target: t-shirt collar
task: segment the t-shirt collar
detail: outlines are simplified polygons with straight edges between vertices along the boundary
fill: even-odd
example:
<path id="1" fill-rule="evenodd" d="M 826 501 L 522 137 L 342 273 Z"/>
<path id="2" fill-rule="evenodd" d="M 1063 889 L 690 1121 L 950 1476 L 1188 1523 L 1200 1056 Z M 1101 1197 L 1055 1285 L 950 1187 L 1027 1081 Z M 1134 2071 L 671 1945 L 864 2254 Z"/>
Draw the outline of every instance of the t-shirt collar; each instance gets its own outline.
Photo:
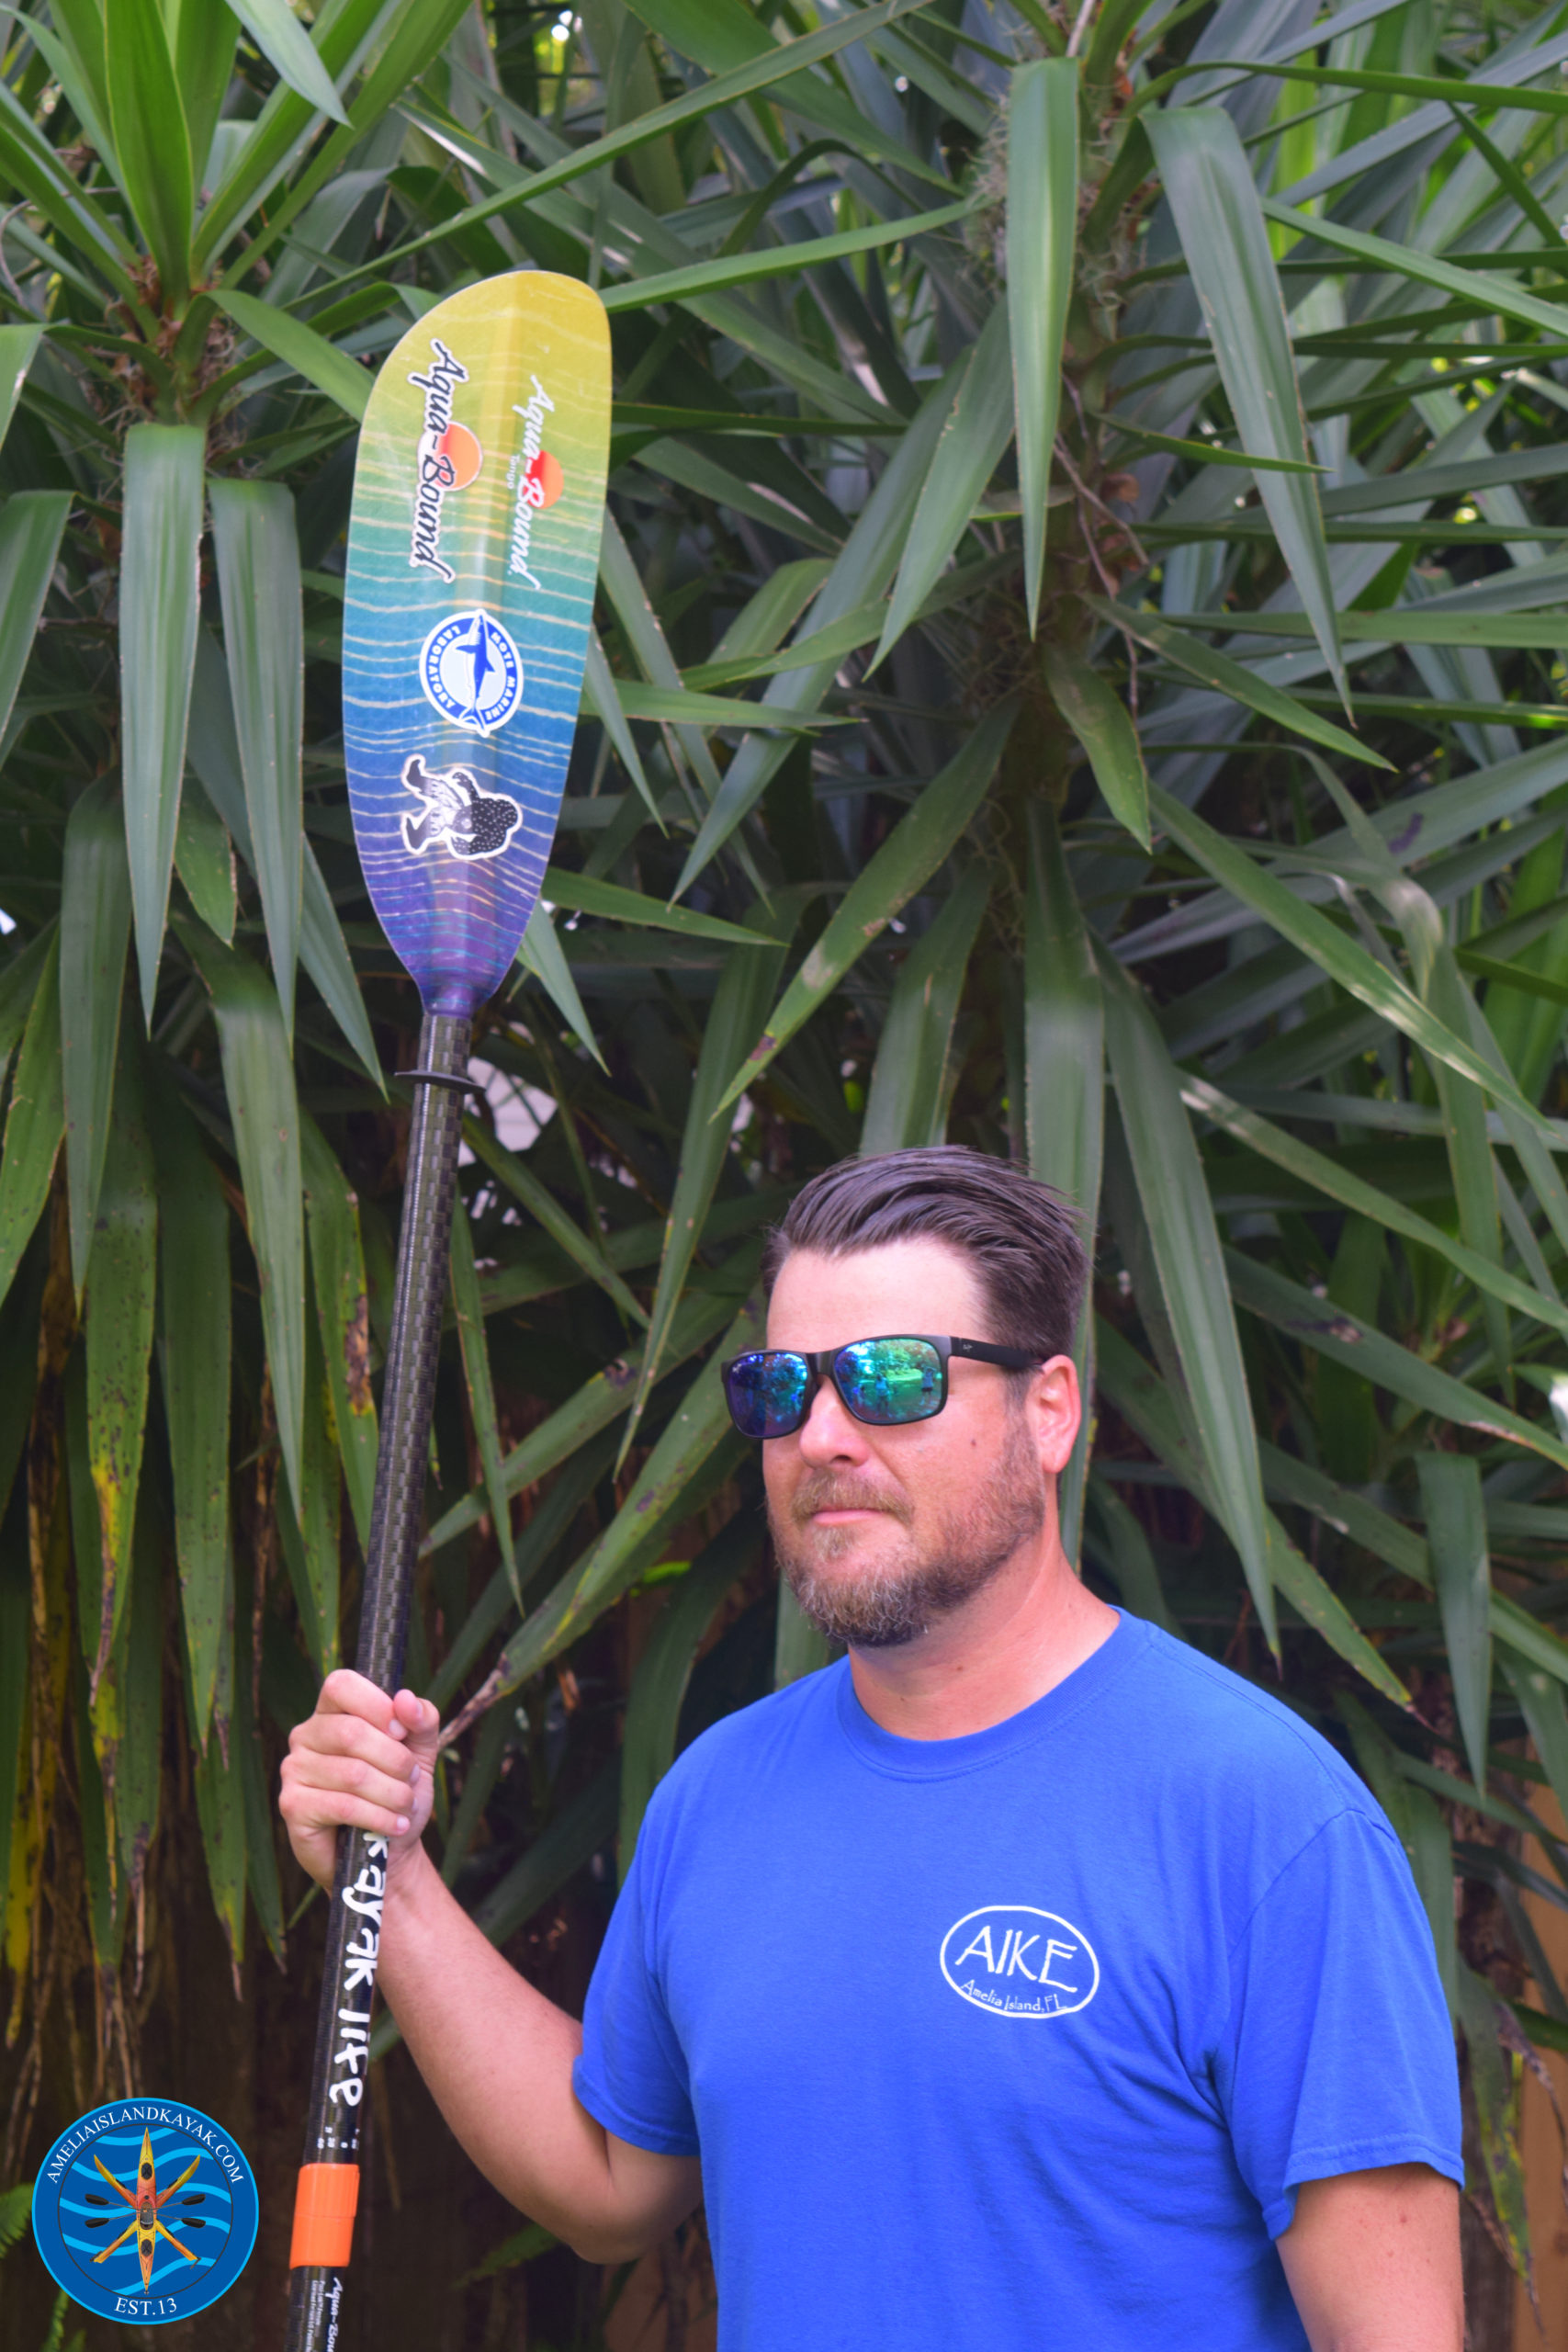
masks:
<path id="1" fill-rule="evenodd" d="M 1100 1695 L 1145 1651 L 1152 1634 L 1147 1623 L 1118 1610 L 1119 1623 L 1104 1643 L 1059 1683 L 1021 1711 L 976 1732 L 948 1739 L 920 1740 L 892 1734 L 874 1722 L 857 1698 L 848 1657 L 829 1670 L 837 1679 L 836 1706 L 839 1723 L 852 1747 L 869 1767 L 896 1777 L 937 1779 L 977 1770 L 1051 1734 Z"/>

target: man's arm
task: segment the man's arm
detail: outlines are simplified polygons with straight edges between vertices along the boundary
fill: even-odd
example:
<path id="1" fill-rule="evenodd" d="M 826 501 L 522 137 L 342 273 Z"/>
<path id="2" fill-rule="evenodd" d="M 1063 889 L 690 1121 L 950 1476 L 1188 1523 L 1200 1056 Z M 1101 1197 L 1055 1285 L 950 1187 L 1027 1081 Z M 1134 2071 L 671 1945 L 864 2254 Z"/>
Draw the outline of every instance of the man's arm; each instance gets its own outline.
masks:
<path id="1" fill-rule="evenodd" d="M 310 1875 L 331 1887 L 337 1826 L 345 1824 L 388 1838 L 389 1851 L 378 1978 L 422 2075 L 452 2130 L 479 2168 L 504 2196 L 592 2261 L 626 2260 L 654 2243 L 695 2206 L 702 2189 L 697 2161 L 643 2151 L 608 2133 L 576 2100 L 570 2073 L 582 2039 L 580 2025 L 534 1989 L 495 1951 L 443 1884 L 421 1841 L 430 1813 L 438 1718 L 435 1709 L 405 1690 L 392 1699 L 356 1674 L 342 1669 L 326 1679 L 313 1717 L 295 1729 L 282 1770 L 281 1811 L 294 1851 Z"/>
<path id="2" fill-rule="evenodd" d="M 1405 2164 L 1351 2173 L 1300 2186 L 1293 2222 L 1276 2243 L 1313 2352 L 1462 2352 L 1464 2331 L 1457 2187 L 1424 2164 Z"/>

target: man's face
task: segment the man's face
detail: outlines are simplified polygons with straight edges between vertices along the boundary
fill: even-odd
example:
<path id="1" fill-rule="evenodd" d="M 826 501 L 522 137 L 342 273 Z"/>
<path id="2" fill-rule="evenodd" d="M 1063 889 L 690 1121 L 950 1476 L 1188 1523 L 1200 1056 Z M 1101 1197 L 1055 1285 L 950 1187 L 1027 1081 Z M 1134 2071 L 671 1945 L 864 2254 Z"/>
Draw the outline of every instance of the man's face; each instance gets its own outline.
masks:
<path id="1" fill-rule="evenodd" d="M 950 1363 L 948 1402 L 939 1416 L 902 1427 L 874 1428 L 854 1419 L 825 1380 L 800 1430 L 761 1447 L 770 1518 L 780 1566 L 806 1613 L 832 1636 L 863 1647 L 886 1647 L 911 1640 L 980 1590 L 1024 1545 L 1039 1540 L 1054 1504 L 1049 1476 L 1066 1464 L 1077 1425 L 1077 1394 L 1069 1365 L 1057 1358 L 1051 1372 L 1025 1383 L 994 1366 L 959 1360 Z M 837 1258 L 797 1249 L 785 1261 L 773 1292 L 767 1344 L 815 1352 L 867 1337 L 919 1332 L 982 1339 L 994 1337 L 980 1286 L 965 1257 L 942 1242 L 909 1239 Z"/>

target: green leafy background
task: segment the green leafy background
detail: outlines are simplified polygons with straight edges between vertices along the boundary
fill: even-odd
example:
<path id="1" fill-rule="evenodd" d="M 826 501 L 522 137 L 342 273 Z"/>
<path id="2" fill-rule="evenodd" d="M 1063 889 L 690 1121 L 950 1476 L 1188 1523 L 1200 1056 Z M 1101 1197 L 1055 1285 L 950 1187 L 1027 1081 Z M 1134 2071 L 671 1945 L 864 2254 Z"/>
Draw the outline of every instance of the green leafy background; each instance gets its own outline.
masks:
<path id="1" fill-rule="evenodd" d="M 823 1662 L 765 1554 L 756 1463 L 727 1426 L 716 1363 L 759 1329 L 758 1251 L 792 1187 L 844 1153 L 950 1138 L 1014 1158 L 1073 1195 L 1096 1227 L 1096 1286 L 1078 1347 L 1098 1401 L 1062 1495 L 1069 1543 L 1096 1588 L 1278 1692 L 1352 1758 L 1394 1820 L 1426 1903 L 1466 2067 L 1472 2295 L 1530 2274 L 1519 2086 L 1568 2029 L 1539 1923 L 1567 1905 L 1568 1502 L 1568 7 L 1369 0 L 1320 16 L 1300 2 L 589 0 L 578 16 L 501 0 L 25 0 L 0 35 L 0 2185 L 25 2182 L 55 2131 L 106 2089 L 202 2092 L 258 2154 L 264 2238 L 229 2314 L 234 2341 L 274 2341 L 321 1925 L 270 1811 L 280 1744 L 355 1627 L 395 1244 L 417 1002 L 374 925 L 351 842 L 340 734 L 341 586 L 357 422 L 379 356 L 446 289 L 533 265 L 585 277 L 612 312 L 616 397 L 596 628 L 554 865 L 510 982 L 483 1012 L 409 1671 L 449 1724 L 434 1841 L 458 1898 L 556 1998 L 577 2002 L 650 1789 L 703 1723 Z M 374 2080 L 363 2325 L 455 2343 L 598 2344 L 639 2293 L 511 2225 L 444 2142 L 386 2018 Z M 696 2325 L 709 2282 L 698 2222 L 661 2251 L 655 2295 Z M 0 2344 L 33 2350 L 52 2306 L 25 2279 L 0 2315 Z"/>

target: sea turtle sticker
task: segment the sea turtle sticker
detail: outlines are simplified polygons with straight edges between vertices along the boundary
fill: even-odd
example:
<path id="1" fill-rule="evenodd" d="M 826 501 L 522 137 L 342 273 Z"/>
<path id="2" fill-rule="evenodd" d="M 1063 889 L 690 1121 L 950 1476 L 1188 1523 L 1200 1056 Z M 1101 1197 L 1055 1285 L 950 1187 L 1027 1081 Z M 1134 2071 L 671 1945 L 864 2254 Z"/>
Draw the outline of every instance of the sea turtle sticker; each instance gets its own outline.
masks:
<path id="1" fill-rule="evenodd" d="M 518 805 L 507 796 L 482 792 L 471 772 L 462 767 L 433 771 L 417 753 L 405 762 L 401 783 L 423 803 L 420 813 L 406 812 L 401 820 L 404 846 L 417 855 L 437 845 L 466 860 L 500 856 L 523 818 Z"/>
<path id="2" fill-rule="evenodd" d="M 133 2098 L 106 2103 L 78 2119 L 57 2141 L 41 2165 L 33 2194 L 32 2221 L 36 2244 L 51 2276 L 73 2300 L 98 2316 L 135 2324 L 158 2324 L 189 2317 L 220 2299 L 241 2276 L 254 2246 L 258 2221 L 257 2191 L 249 2163 L 226 2131 L 207 2115 L 175 2101 Z"/>

